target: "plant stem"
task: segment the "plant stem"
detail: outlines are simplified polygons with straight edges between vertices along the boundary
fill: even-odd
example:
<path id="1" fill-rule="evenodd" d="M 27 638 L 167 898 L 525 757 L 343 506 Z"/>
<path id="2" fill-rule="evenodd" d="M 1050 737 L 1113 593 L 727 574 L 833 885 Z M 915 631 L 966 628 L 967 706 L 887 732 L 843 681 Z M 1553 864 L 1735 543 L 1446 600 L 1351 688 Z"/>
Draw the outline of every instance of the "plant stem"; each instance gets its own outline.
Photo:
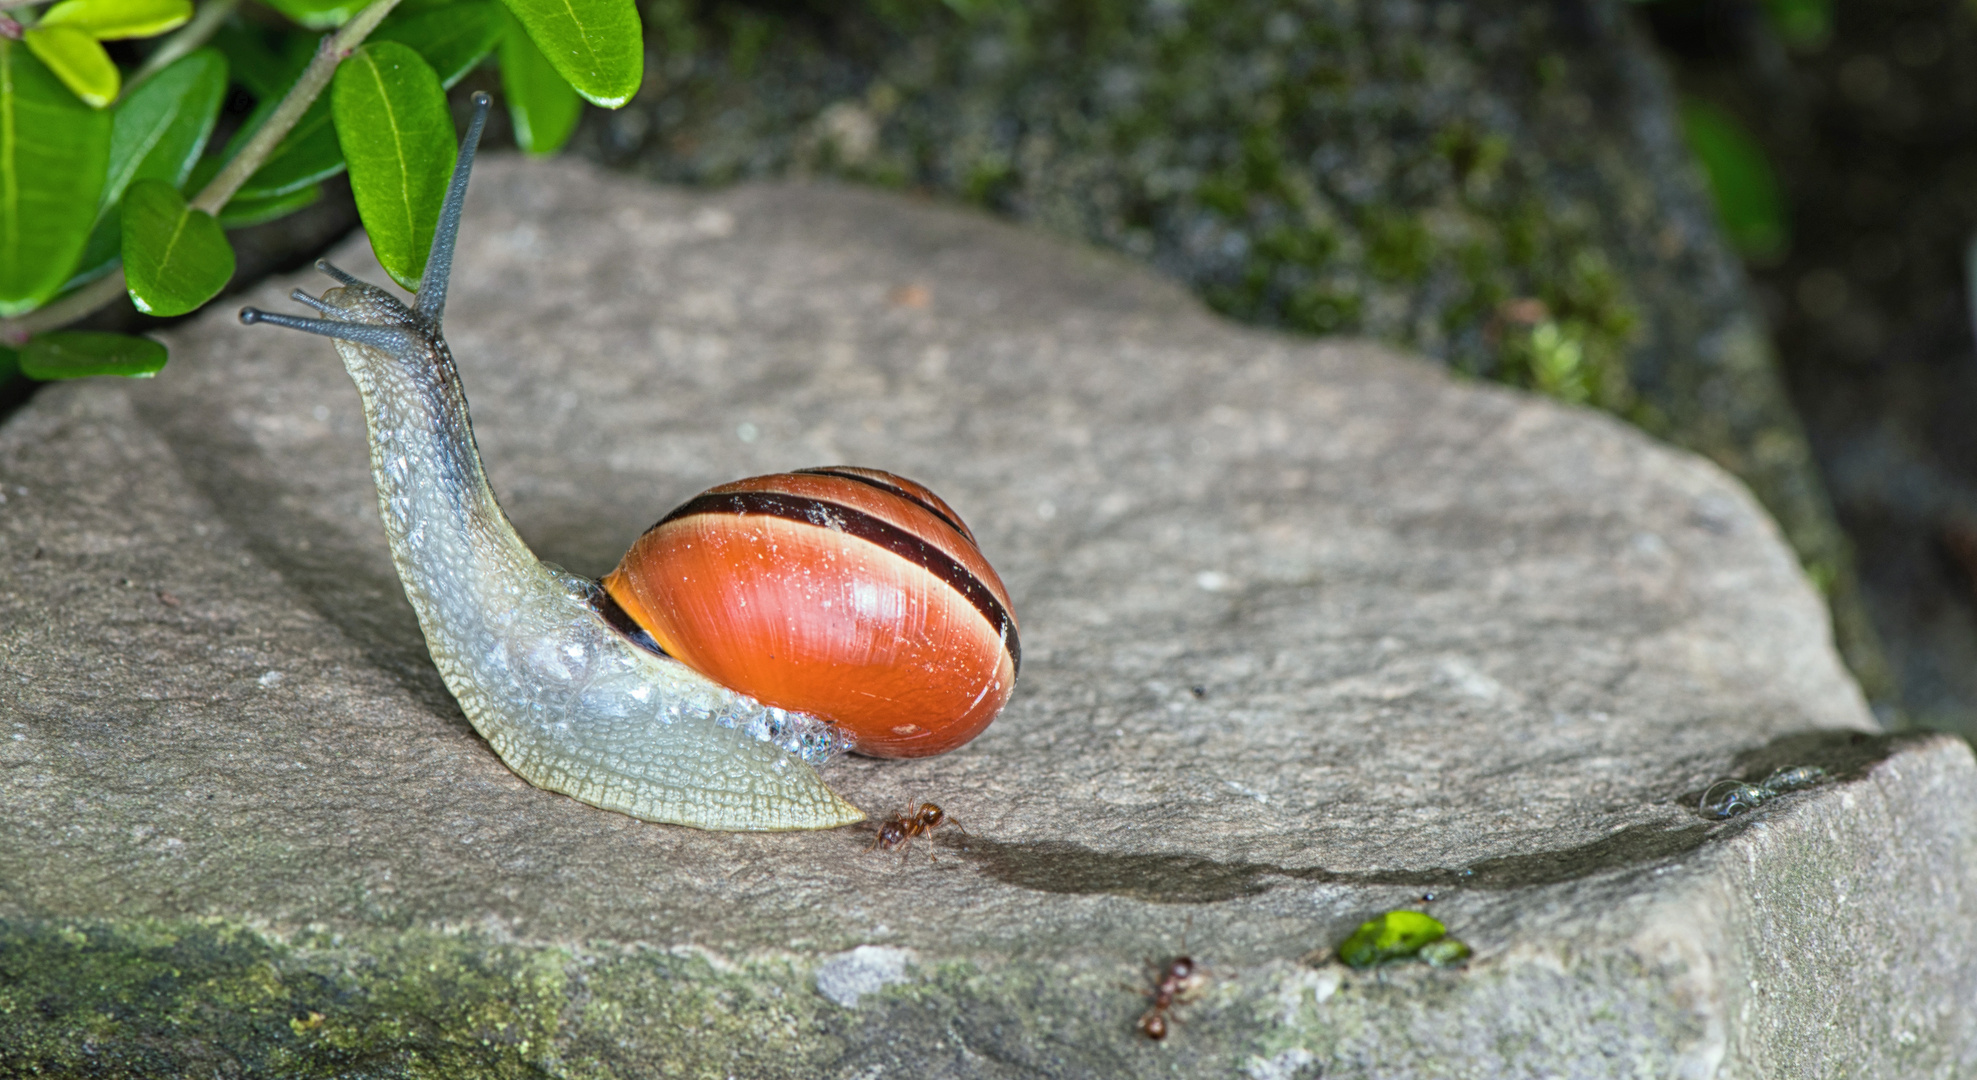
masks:
<path id="1" fill-rule="evenodd" d="M 125 274 L 119 266 L 108 274 L 41 308 L 10 319 L 0 319 L 0 345 L 19 347 L 36 333 L 59 328 L 79 320 L 125 295 Z"/>
<path id="2" fill-rule="evenodd" d="M 253 175 L 328 85 L 336 69 L 397 4 L 399 0 L 374 0 L 335 34 L 325 38 L 308 67 L 274 111 L 236 155 L 188 204 L 193 208 L 216 216 L 239 188 Z M 125 294 L 126 277 L 121 268 L 46 306 L 14 318 L 0 320 L 0 345 L 20 345 L 37 332 L 60 328 L 81 319 Z M 227 0 L 214 0 L 207 7 L 219 6 Z"/>
<path id="3" fill-rule="evenodd" d="M 399 0 L 373 0 L 333 36 L 325 38 L 308 67 L 267 120 L 238 153 L 189 204 L 194 209 L 217 215 L 240 187 L 254 173 L 328 85 L 338 67 L 397 4 Z"/>
<path id="4" fill-rule="evenodd" d="M 205 0 L 191 20 L 159 45 L 146 59 L 139 69 L 124 81 L 120 99 L 127 98 L 133 90 L 173 62 L 205 44 L 239 5 L 242 0 Z"/>

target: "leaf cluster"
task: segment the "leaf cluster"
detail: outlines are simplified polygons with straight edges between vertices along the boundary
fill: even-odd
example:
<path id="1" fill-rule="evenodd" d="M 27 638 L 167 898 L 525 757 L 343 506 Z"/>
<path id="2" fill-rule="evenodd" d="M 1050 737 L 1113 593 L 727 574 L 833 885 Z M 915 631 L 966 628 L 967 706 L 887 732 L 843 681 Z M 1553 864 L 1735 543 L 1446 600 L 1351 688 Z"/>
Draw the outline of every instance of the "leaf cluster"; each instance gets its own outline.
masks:
<path id="1" fill-rule="evenodd" d="M 293 214 L 323 197 L 323 182 L 346 170 L 360 217 L 383 267 L 409 289 L 419 280 L 455 156 L 455 135 L 445 91 L 483 63 L 496 63 L 518 143 L 529 154 L 553 154 L 572 136 L 584 101 L 615 109 L 629 101 L 643 78 L 642 28 L 634 0 L 259 0 L 102 0 L 0 4 L 0 384 L 18 375 L 39 379 L 155 373 L 166 361 L 164 346 L 144 337 L 62 329 L 122 295 L 147 315 L 176 316 L 196 310 L 227 287 L 236 266 L 227 231 Z"/>

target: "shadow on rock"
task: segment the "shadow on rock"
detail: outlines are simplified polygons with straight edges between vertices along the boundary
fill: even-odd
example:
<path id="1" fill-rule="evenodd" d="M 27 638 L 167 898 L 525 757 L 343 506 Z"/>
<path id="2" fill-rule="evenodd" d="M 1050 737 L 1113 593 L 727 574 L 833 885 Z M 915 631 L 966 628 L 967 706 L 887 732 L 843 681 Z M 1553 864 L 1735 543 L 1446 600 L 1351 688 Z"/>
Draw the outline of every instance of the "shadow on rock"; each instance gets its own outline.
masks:
<path id="1" fill-rule="evenodd" d="M 1156 903 L 1207 903 L 1254 896 L 1291 882 L 1426 889 L 1453 887 L 1505 890 L 1552 885 L 1613 871 L 1649 866 L 1680 859 L 1712 840 L 1738 835 L 1754 816 L 1748 814 L 1729 821 L 1685 824 L 1637 824 L 1581 845 L 1483 860 L 1461 868 L 1380 869 L 1349 871 L 1218 860 L 1198 856 L 1112 854 L 1065 841 L 1006 843 L 978 837 L 941 839 L 942 843 L 1000 882 L 1041 892 L 1084 895 L 1113 895 Z M 1834 784 L 1858 780 L 1893 752 L 1899 738 L 1855 732 L 1818 731 L 1786 735 L 1737 756 L 1735 768 L 1742 777 L 1762 777 L 1779 768 L 1812 764 L 1826 770 Z M 1672 801 L 1693 813 L 1701 791 L 1681 795 Z"/>
<path id="2" fill-rule="evenodd" d="M 988 875 L 1007 884 L 1052 893 L 1116 895 L 1156 903 L 1207 903 L 1257 895 L 1291 881 L 1362 886 L 1400 886 L 1409 888 L 1460 887 L 1500 890 L 1547 885 L 1676 858 L 1697 848 L 1721 828 L 1704 823 L 1674 828 L 1648 824 L 1632 826 L 1585 845 L 1481 861 L 1468 867 L 1346 871 L 1246 862 L 1225 862 L 1192 856 L 1110 854 L 1067 842 L 1004 843 L 977 838 L 946 842 Z"/>
<path id="3" fill-rule="evenodd" d="M 1671 803 L 1695 814 L 1708 789 L 1720 780 L 1737 780 L 1755 784 L 1783 768 L 1816 767 L 1824 770 L 1827 778 L 1821 785 L 1859 781 L 1907 740 L 1913 740 L 1916 736 L 1872 734 L 1854 731 L 1811 731 L 1787 734 L 1736 755 L 1728 773 L 1712 779 L 1711 784 L 1679 794 Z"/>

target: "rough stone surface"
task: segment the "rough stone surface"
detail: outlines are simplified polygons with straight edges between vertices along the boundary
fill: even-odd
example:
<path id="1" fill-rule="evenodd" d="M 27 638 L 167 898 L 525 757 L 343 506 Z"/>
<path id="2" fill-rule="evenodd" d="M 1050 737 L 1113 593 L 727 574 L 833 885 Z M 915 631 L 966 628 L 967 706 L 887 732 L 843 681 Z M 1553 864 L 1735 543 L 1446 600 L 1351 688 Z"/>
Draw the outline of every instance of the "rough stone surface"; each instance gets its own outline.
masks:
<path id="1" fill-rule="evenodd" d="M 1718 462 L 1750 484 L 1829 597 L 1843 654 L 1874 696 L 1893 690 L 1857 592 L 1850 553 L 1777 372 L 1762 317 L 1683 139 L 1675 101 L 1650 38 L 1636 27 L 1643 5 L 1622 0 L 1303 0 L 1227 0 L 1214 4 L 1068 0 L 952 5 L 853 0 L 820 10 L 649 7 L 647 46 L 657 72 L 630 108 L 591 114 L 579 143 L 585 152 L 672 182 L 822 172 L 937 192 L 1137 257 L 1190 284 L 1217 309 L 1246 320 L 1316 332 L 1360 334 L 1443 360 L 1456 369 L 1598 405 Z"/>
<path id="2" fill-rule="evenodd" d="M 522 533 L 547 559 L 600 574 L 643 525 L 706 485 L 759 471 L 849 460 L 928 481 L 967 517 L 1008 583 L 1024 628 L 1025 670 L 1010 711 L 971 746 L 935 760 L 844 763 L 829 775 L 851 800 L 876 812 L 933 798 L 967 827 L 897 855 L 867 852 L 870 832 L 730 836 L 641 823 L 526 786 L 470 732 L 430 666 L 383 549 L 352 391 L 326 343 L 209 317 L 176 333 L 173 364 L 154 382 L 50 386 L 0 433 L 0 1073 L 571 1076 L 1950 1077 L 1977 1068 L 1977 955 L 1954 947 L 1977 916 L 1977 784 L 1961 740 L 1880 736 L 1830 647 L 1823 609 L 1769 520 L 1724 472 L 1595 413 L 1472 383 L 1368 345 L 1293 340 L 1216 321 L 1179 290 L 1115 260 L 913 200 L 818 186 L 763 186 L 693 197 L 583 170 L 493 158 L 475 180 L 448 318 L 493 480 Z M 1322 954 L 1369 915 L 1426 903 L 1476 954 L 1463 968 L 1347 971 Z M 1147 964 L 1181 949 L 1214 975 L 1164 1044 L 1135 1035 Z M 1822 764 L 1836 779 L 1720 824 L 1693 809 L 1712 778 Z M 249 299 L 273 307 L 294 281 Z M 355 246 L 342 263 L 376 276 Z"/>

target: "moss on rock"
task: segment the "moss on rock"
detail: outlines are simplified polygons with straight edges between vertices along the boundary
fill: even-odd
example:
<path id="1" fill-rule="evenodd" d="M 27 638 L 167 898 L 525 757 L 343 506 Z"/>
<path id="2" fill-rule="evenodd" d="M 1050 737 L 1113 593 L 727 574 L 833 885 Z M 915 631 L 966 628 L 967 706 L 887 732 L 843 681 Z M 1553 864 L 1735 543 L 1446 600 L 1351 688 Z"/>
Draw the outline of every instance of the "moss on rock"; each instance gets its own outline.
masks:
<path id="1" fill-rule="evenodd" d="M 289 942 L 228 921 L 23 921 L 0 924 L 0 1046 L 18 1074 L 117 1077 L 201 1075 L 472 1077 L 513 1078 L 543 1075 L 554 1067 L 552 1041 L 568 996 L 563 957 L 433 932 L 379 935 L 360 944 L 329 933 L 306 933 Z"/>

